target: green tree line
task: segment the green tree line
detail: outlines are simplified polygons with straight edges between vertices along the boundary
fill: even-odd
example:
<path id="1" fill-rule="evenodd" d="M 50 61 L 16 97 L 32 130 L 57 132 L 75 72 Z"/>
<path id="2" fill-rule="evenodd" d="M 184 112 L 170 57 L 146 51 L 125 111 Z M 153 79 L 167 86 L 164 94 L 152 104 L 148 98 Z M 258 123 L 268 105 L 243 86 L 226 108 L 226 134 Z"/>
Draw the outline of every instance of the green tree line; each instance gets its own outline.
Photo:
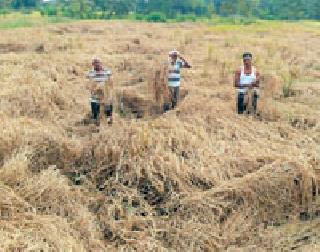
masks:
<path id="1" fill-rule="evenodd" d="M 77 18 L 109 18 L 113 16 L 124 16 L 129 14 L 133 14 L 141 17 L 147 15 L 153 15 L 155 19 L 176 18 L 183 15 L 190 15 L 198 17 L 217 15 L 226 17 L 231 16 L 256 17 L 264 19 L 283 19 L 287 20 L 304 19 L 320 19 L 320 0 L 0 0 L 0 10 L 12 9 L 17 10 L 29 10 L 36 9 L 41 10 L 43 15 L 59 15 Z"/>

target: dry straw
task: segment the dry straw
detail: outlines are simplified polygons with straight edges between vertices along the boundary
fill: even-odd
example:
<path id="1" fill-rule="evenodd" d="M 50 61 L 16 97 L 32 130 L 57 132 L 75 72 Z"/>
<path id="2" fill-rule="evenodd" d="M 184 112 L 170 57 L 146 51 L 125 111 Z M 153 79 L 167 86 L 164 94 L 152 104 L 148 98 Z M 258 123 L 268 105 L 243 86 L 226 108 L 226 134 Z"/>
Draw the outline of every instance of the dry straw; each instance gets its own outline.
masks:
<path id="1" fill-rule="evenodd" d="M 78 23 L 63 24 L 47 27 L 1 31 L 0 44 L 1 59 L 0 64 L 0 215 L 0 251 L 133 251 L 186 251 L 191 250 L 218 251 L 239 248 L 245 251 L 288 250 L 294 247 L 308 250 L 317 242 L 319 206 L 318 189 L 319 181 L 320 125 L 315 118 L 319 118 L 319 78 L 315 75 L 320 47 L 315 38 L 316 28 L 307 24 L 283 24 L 277 30 L 262 23 L 252 25 L 248 28 L 222 26 L 210 27 L 199 24 L 151 24 L 122 21 L 83 21 Z M 88 123 L 89 106 L 86 76 L 93 55 L 99 55 L 114 74 L 115 120 L 113 127 L 102 124 L 99 129 Z M 256 55 L 255 64 L 262 74 L 258 117 L 235 115 L 236 99 L 232 81 L 234 72 L 241 64 L 241 53 L 249 49 Z M 193 66 L 192 70 L 182 71 L 182 101 L 176 110 L 162 114 L 163 105 L 168 99 L 165 64 L 167 54 L 176 44 Z M 288 97 L 283 96 L 283 74 L 288 74 L 288 68 L 295 80 L 292 95 Z M 301 231 L 301 223 L 314 232 Z M 290 36 L 286 36 L 286 30 L 290 30 Z M 125 110 L 121 115 L 121 103 Z"/>

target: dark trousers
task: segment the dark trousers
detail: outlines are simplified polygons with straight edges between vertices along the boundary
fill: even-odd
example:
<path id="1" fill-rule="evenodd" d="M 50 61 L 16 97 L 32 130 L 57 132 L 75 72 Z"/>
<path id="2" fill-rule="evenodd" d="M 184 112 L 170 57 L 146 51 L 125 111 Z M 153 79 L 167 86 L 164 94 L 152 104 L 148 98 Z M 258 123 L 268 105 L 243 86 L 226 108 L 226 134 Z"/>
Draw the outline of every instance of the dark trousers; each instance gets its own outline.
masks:
<path id="1" fill-rule="evenodd" d="M 238 93 L 237 104 L 237 110 L 238 114 L 243 114 L 246 110 L 247 108 L 247 104 L 245 104 L 245 94 L 243 93 Z M 252 94 L 252 103 L 253 113 L 255 114 L 257 109 L 258 97 L 259 97 L 256 91 L 253 91 Z"/>
<path id="2" fill-rule="evenodd" d="M 111 103 L 110 105 L 106 105 L 105 107 L 105 111 L 104 112 L 107 117 L 112 117 L 113 113 L 113 106 Z"/>
<path id="3" fill-rule="evenodd" d="M 100 112 L 100 103 L 96 102 L 91 102 L 91 106 L 92 118 L 96 120 L 99 118 Z M 112 104 L 110 105 L 106 105 L 104 108 L 104 112 L 107 117 L 112 117 L 113 111 L 113 106 Z"/>
<path id="4" fill-rule="evenodd" d="M 96 120 L 99 118 L 100 110 L 100 104 L 97 102 L 91 102 L 91 106 L 92 118 Z"/>
<path id="5" fill-rule="evenodd" d="M 180 87 L 169 87 L 171 100 L 171 106 L 173 110 L 177 105 L 178 105 L 180 96 Z"/>

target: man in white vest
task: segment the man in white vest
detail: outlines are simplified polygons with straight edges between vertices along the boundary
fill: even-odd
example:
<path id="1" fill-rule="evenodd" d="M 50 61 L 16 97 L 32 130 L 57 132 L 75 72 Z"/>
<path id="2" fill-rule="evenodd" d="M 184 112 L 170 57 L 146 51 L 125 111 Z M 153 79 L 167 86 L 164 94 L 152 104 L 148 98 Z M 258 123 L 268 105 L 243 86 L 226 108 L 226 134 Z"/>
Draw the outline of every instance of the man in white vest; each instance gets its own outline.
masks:
<path id="1" fill-rule="evenodd" d="M 234 84 L 237 90 L 237 110 L 238 114 L 242 114 L 247 111 L 249 107 L 252 107 L 253 113 L 256 114 L 257 109 L 258 95 L 258 91 L 260 80 L 260 75 L 256 68 L 252 64 L 252 54 L 248 52 L 243 54 L 243 66 L 238 69 L 235 73 L 235 80 Z M 250 95 L 249 99 L 250 103 L 246 102 L 245 97 Z"/>

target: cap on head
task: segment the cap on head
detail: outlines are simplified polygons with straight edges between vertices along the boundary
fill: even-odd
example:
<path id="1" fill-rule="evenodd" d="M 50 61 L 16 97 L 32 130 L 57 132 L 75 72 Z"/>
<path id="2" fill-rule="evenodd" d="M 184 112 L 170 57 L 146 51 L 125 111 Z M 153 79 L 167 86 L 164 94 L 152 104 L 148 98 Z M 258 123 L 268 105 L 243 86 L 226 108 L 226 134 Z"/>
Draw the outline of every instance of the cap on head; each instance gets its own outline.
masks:
<path id="1" fill-rule="evenodd" d="M 179 52 L 175 49 L 171 51 L 170 50 L 169 55 L 170 57 L 174 56 L 178 56 L 179 54 Z"/>
<path id="2" fill-rule="evenodd" d="M 252 60 L 253 56 L 252 57 L 252 53 L 248 52 L 245 52 L 243 55 L 243 59 L 245 60 L 249 60 L 247 59 Z"/>

